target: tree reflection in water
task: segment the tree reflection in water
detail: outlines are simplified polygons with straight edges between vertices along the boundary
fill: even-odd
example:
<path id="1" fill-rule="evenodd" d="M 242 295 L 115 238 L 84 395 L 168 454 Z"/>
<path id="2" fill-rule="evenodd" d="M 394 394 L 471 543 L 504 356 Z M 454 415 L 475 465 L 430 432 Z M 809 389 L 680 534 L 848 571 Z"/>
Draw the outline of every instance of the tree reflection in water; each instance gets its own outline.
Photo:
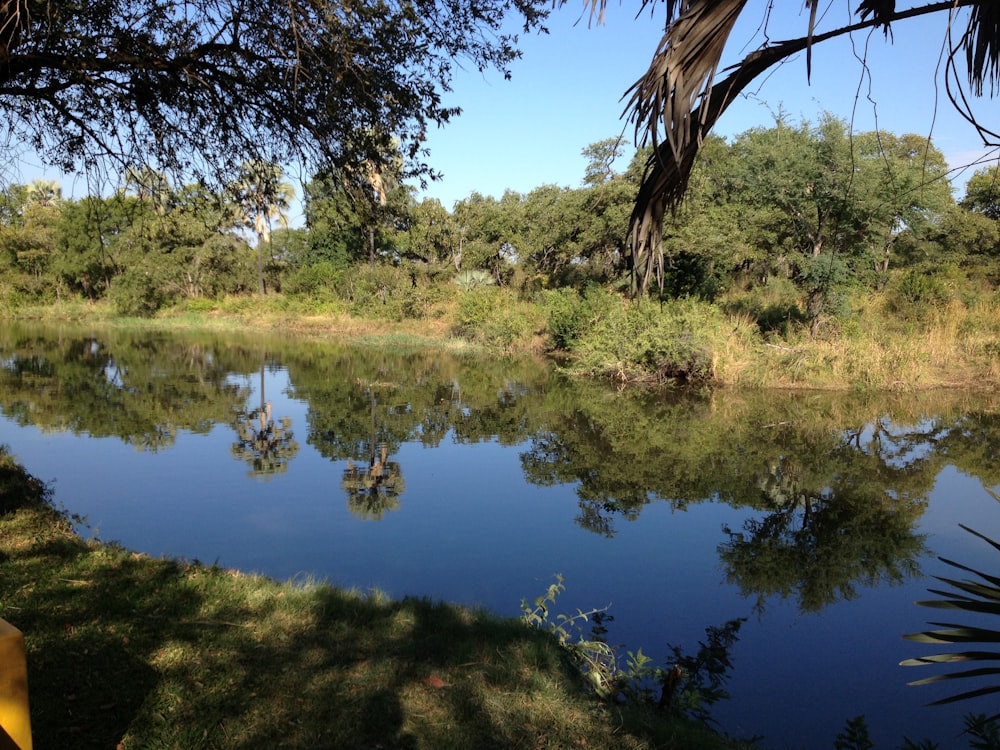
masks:
<path id="1" fill-rule="evenodd" d="M 299 446 L 295 439 L 291 429 L 292 421 L 289 417 L 281 417 L 276 424 L 272 416 L 272 403 L 266 400 L 265 385 L 266 354 L 262 352 L 260 367 L 260 407 L 251 411 L 242 411 L 237 414 L 233 426 L 238 438 L 232 445 L 231 452 L 234 457 L 245 462 L 252 467 L 249 475 L 267 478 L 286 471 L 290 460 L 298 453 Z"/>
<path id="2" fill-rule="evenodd" d="M 741 531 L 723 527 L 729 539 L 718 548 L 728 581 L 737 585 L 744 596 L 756 596 L 756 608 L 762 609 L 768 597 L 796 598 L 800 612 L 815 612 L 839 600 L 855 598 L 857 586 L 875 587 L 881 583 L 897 584 L 919 573 L 919 559 L 926 553 L 925 536 L 912 531 L 925 506 L 926 499 L 893 498 L 884 486 L 856 482 L 857 476 L 832 476 L 827 486 L 808 483 L 802 465 L 794 459 L 782 457 L 771 464 L 760 482 L 763 514 L 746 521 Z"/>
<path id="3" fill-rule="evenodd" d="M 384 442 L 377 442 L 375 383 L 367 383 L 366 390 L 368 395 L 370 410 L 368 449 L 368 464 L 367 468 L 357 466 L 352 458 L 348 458 L 341 485 L 347 494 L 348 507 L 351 513 L 365 520 L 380 520 L 386 512 L 394 510 L 399 507 L 399 498 L 405 487 L 399 462 L 388 460 L 388 445 Z"/>

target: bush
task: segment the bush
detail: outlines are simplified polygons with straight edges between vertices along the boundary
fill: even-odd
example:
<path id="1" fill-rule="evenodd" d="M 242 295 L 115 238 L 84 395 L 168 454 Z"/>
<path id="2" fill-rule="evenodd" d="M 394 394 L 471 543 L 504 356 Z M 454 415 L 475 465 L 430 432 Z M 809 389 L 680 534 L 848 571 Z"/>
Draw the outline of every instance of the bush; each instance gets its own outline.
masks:
<path id="1" fill-rule="evenodd" d="M 939 269 L 934 269 L 914 267 L 906 270 L 894 278 L 890 284 L 887 295 L 890 310 L 904 318 L 923 321 L 931 312 L 944 308 L 955 296 L 955 269 L 946 266 Z"/>
<path id="2" fill-rule="evenodd" d="M 126 316 L 147 317 L 154 315 L 167 301 L 162 287 L 150 273 L 138 267 L 128 269 L 113 279 L 109 291 L 109 299 L 116 313 Z"/>
<path id="3" fill-rule="evenodd" d="M 493 287 L 480 287 L 459 296 L 456 312 L 456 333 L 464 338 L 493 347 L 508 350 L 517 342 L 524 342 L 530 337 L 535 327 L 530 306 L 520 302 L 509 289 Z"/>
<path id="4" fill-rule="evenodd" d="M 343 284 L 345 273 L 344 269 L 330 261 L 322 261 L 315 264 L 303 266 L 286 274 L 283 279 L 282 286 L 283 290 L 290 294 L 308 296 L 321 299 L 328 299 L 337 295 L 337 288 Z"/>
<path id="5" fill-rule="evenodd" d="M 747 316 L 755 321 L 761 334 L 774 334 L 787 339 L 796 327 L 803 325 L 807 319 L 799 304 L 800 293 L 791 280 L 780 277 L 771 277 L 764 285 L 756 286 L 737 298 L 726 304 L 723 308 L 730 314 Z"/>
<path id="6" fill-rule="evenodd" d="M 619 298 L 615 295 L 607 292 L 598 285 L 589 285 L 581 296 L 575 289 L 561 288 L 545 292 L 542 299 L 553 344 L 557 349 L 572 350 L 583 333 L 595 324 L 611 309 L 616 305 Z"/>
<path id="7" fill-rule="evenodd" d="M 416 274 L 400 266 L 378 265 L 374 268 L 366 265 L 353 268 L 345 274 L 343 285 L 353 313 L 363 317 L 371 317 L 400 321 L 406 319 L 418 319 L 426 316 L 429 305 L 428 290 L 417 284 Z"/>
<path id="8" fill-rule="evenodd" d="M 660 305 L 648 302 L 620 304 L 581 334 L 576 350 L 578 356 L 577 367 L 591 374 L 608 376 L 621 381 L 645 380 L 658 382 L 705 383 L 714 379 L 714 342 L 722 338 L 724 327 L 723 314 L 714 306 L 692 300 L 673 300 Z"/>

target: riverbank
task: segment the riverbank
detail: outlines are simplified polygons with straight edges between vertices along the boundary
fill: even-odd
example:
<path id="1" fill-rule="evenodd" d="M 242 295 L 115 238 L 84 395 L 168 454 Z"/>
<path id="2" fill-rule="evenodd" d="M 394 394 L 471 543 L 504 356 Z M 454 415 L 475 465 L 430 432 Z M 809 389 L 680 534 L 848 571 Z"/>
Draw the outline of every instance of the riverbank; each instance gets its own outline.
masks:
<path id="1" fill-rule="evenodd" d="M 501 748 L 715 748 L 736 746 L 697 726 L 670 719 L 651 707 L 624 708 L 599 702 L 583 689 L 578 673 L 553 638 L 518 621 L 419 598 L 393 602 L 376 593 L 360 594 L 321 584 L 290 584 L 201 564 L 150 558 L 121 548 L 83 540 L 74 533 L 68 519 L 50 505 L 46 488 L 0 451 L 0 616 L 24 631 L 27 645 L 32 722 L 35 747 L 110 748 Z"/>
<path id="2" fill-rule="evenodd" d="M 1000 387 L 1000 301 L 980 300 L 971 306 L 959 301 L 907 317 L 894 310 L 886 296 L 857 298 L 853 314 L 843 322 L 830 321 L 817 337 L 792 325 L 764 331 L 755 317 L 691 299 L 638 305 L 611 294 L 596 292 L 567 301 L 566 295 L 555 295 L 540 303 L 521 302 L 508 290 L 490 287 L 439 303 L 429 315 L 401 319 L 357 317 L 338 305 L 326 306 L 281 295 L 233 298 L 212 302 L 197 300 L 160 311 L 152 318 L 121 318 L 109 305 L 74 301 L 18 310 L 16 319 L 60 323 L 154 329 L 197 329 L 265 333 L 396 346 L 432 346 L 453 349 L 485 348 L 510 353 L 556 356 L 568 372 L 627 385 L 680 383 L 747 389 L 856 390 L 875 392 L 950 389 L 993 391 Z"/>

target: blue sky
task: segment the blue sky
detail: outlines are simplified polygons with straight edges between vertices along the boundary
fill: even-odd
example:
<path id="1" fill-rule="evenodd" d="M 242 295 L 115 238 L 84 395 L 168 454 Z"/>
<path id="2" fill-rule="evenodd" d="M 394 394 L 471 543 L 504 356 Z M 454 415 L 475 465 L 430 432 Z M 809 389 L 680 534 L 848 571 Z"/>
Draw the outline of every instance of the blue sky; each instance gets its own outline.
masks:
<path id="1" fill-rule="evenodd" d="M 521 36 L 522 59 L 512 64 L 510 81 L 497 71 L 458 70 L 445 102 L 464 111 L 444 128 L 429 131 L 427 162 L 444 176 L 418 195 L 439 199 L 447 209 L 474 191 L 499 198 L 507 188 L 523 193 L 541 185 L 580 186 L 586 162 L 580 151 L 589 144 L 625 133 L 627 153 L 618 167 L 623 170 L 632 152 L 634 128 L 622 118 L 626 89 L 645 72 L 663 32 L 662 3 L 652 3 L 656 11 L 633 16 L 640 3 L 609 0 L 605 25 L 591 25 L 582 0 L 571 0 L 546 23 L 551 33 Z M 958 116 L 945 96 L 939 62 L 946 18 L 941 12 L 927 18 L 906 20 L 895 25 L 891 44 L 880 31 L 864 32 L 815 46 L 811 82 L 807 82 L 805 55 L 799 55 L 754 82 L 725 113 L 713 132 L 729 138 L 750 128 L 770 125 L 779 107 L 792 119 L 816 121 L 825 110 L 854 124 L 856 131 L 880 128 L 899 134 L 910 132 L 931 136 L 952 167 L 958 168 L 997 153 L 984 147 L 974 128 Z M 767 0 L 750 0 L 729 41 L 722 67 L 732 64 L 761 44 Z M 809 23 L 802 0 L 778 0 L 767 27 L 768 39 L 778 40 L 803 36 Z M 26 182 L 41 175 L 61 180 L 64 195 L 79 195 L 91 189 L 85 176 L 69 176 L 41 167 L 36 157 L 23 153 L 15 179 Z M 849 12 L 860 0 L 821 0 L 817 33 L 849 23 Z M 995 130 L 1000 129 L 1000 97 L 971 100 L 979 119 Z M 976 166 L 954 174 L 956 198 Z M 896 0 L 898 9 L 923 4 L 924 0 Z M 302 223 L 298 206 L 293 208 L 292 225 Z M 861 62 L 867 48 L 869 76 Z"/>
<path id="2" fill-rule="evenodd" d="M 590 25 L 581 0 L 573 0 L 549 19 L 550 34 L 522 37 L 523 59 L 513 65 L 511 81 L 496 72 L 459 71 L 447 101 L 463 108 L 463 113 L 446 127 L 430 132 L 428 164 L 445 175 L 419 195 L 438 199 L 448 208 L 474 191 L 499 198 L 507 188 L 523 193 L 543 184 L 579 187 L 586 162 L 580 151 L 589 144 L 625 132 L 630 157 L 635 129 L 621 118 L 624 92 L 645 71 L 661 37 L 663 26 L 662 6 L 635 19 L 635 3 L 609 3 L 605 25 Z M 752 127 L 770 125 L 779 106 L 794 120 L 816 121 L 824 110 L 854 123 L 855 130 L 883 129 L 896 133 L 929 134 L 954 168 L 989 154 L 973 127 L 959 117 L 944 94 L 943 75 L 937 71 L 947 17 L 940 13 L 927 18 L 906 20 L 894 26 L 891 44 L 879 30 L 830 41 L 814 47 L 811 84 L 807 82 L 805 55 L 797 56 L 777 70 L 755 81 L 722 117 L 714 132 L 729 138 Z M 750 0 L 729 42 L 722 66 L 731 64 L 759 45 L 766 0 Z M 800 0 L 780 0 L 770 20 L 767 35 L 773 40 L 803 36 L 809 19 Z M 818 32 L 846 24 L 849 10 L 858 0 L 821 0 Z M 972 100 L 978 118 L 996 130 L 1000 123 L 1000 98 Z M 954 176 L 958 196 L 972 169 Z M 866 45 L 869 76 L 858 58 L 864 57 Z M 922 3 L 896 2 L 899 9 Z"/>

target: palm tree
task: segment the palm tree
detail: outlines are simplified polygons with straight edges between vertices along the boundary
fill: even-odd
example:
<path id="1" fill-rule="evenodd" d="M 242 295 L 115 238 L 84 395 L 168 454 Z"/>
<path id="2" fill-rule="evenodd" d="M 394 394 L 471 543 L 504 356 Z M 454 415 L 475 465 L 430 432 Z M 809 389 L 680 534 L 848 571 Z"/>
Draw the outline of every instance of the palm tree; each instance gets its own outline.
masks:
<path id="1" fill-rule="evenodd" d="M 238 220 L 240 224 L 253 230 L 257 237 L 258 275 L 259 292 L 262 296 L 265 292 L 263 268 L 263 248 L 270 243 L 272 220 L 276 219 L 281 227 L 288 227 L 288 211 L 295 196 L 294 188 L 288 183 L 282 181 L 283 171 L 279 165 L 262 161 L 251 161 L 243 163 L 239 180 L 231 186 L 231 192 L 239 211 Z"/>
<path id="2" fill-rule="evenodd" d="M 42 206 L 51 206 L 60 202 L 62 198 L 61 187 L 59 182 L 53 179 L 39 178 L 35 178 L 26 188 L 25 195 L 27 203 Z"/>
<path id="3" fill-rule="evenodd" d="M 946 63 L 948 97 L 975 127 L 986 143 L 1000 144 L 1000 135 L 981 124 L 964 104 L 966 96 L 955 73 L 964 58 L 971 93 L 980 96 L 987 82 L 992 96 L 1000 86 L 1000 4 L 994 0 L 944 0 L 897 12 L 894 0 L 862 0 L 855 10 L 859 22 L 814 35 L 818 0 L 804 0 L 810 14 L 804 37 L 764 45 L 741 59 L 722 80 L 717 80 L 721 58 L 729 36 L 748 0 L 665 0 L 666 30 L 647 72 L 627 91 L 629 119 L 635 122 L 637 143 L 654 145 L 630 221 L 634 293 L 645 293 L 654 273 L 662 273 L 662 230 L 665 213 L 680 204 L 697 154 L 705 137 L 735 98 L 755 78 L 792 55 L 807 51 L 807 76 L 811 69 L 811 46 L 842 35 L 867 28 L 882 27 L 888 37 L 893 22 L 934 13 L 944 13 L 949 54 Z M 953 26 L 962 7 L 969 10 L 965 30 L 952 45 Z M 602 21 L 608 0 L 588 0 L 592 16 Z M 642 0 L 642 7 L 655 5 L 658 0 Z"/>

